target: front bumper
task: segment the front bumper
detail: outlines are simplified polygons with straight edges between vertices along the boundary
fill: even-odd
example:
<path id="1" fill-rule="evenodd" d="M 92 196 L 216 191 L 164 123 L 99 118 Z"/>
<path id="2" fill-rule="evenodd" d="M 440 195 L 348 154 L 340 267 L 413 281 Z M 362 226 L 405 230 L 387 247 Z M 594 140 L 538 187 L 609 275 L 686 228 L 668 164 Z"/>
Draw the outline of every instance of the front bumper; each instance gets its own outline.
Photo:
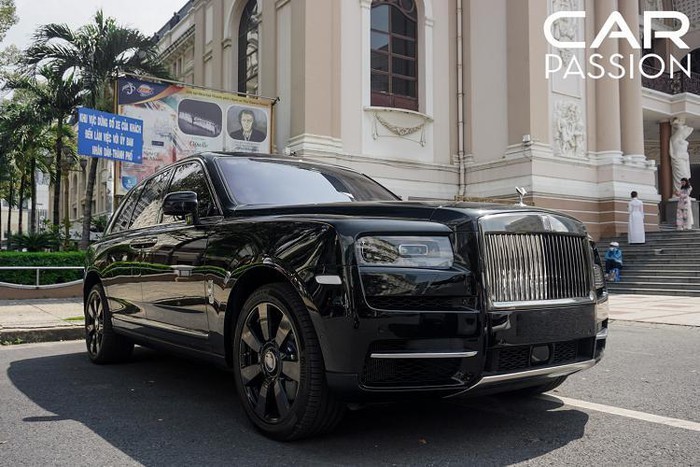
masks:
<path id="1" fill-rule="evenodd" d="M 474 385 L 463 391 L 449 396 L 452 397 L 463 395 L 479 395 L 497 392 L 503 392 L 536 385 L 543 384 L 552 379 L 570 375 L 577 372 L 593 367 L 597 362 L 596 358 L 591 360 L 551 367 L 546 367 L 523 371 L 489 376 L 485 376 Z"/>
<path id="2" fill-rule="evenodd" d="M 315 303 L 338 303 L 333 312 L 319 306 L 319 312 L 312 315 L 323 351 L 327 381 L 332 390 L 348 401 L 385 400 L 404 395 L 433 393 L 442 397 L 459 394 L 479 394 L 489 391 L 504 391 L 545 383 L 552 378 L 571 374 L 594 365 L 601 357 L 607 335 L 605 307 L 591 302 L 565 305 L 557 304 L 485 312 L 467 274 L 462 271 L 442 271 L 438 273 L 413 271 L 400 278 L 394 270 L 390 275 L 373 270 L 372 282 L 361 279 L 357 269 L 349 269 L 343 282 L 351 287 L 332 286 L 336 294 L 347 293 L 344 299 L 338 295 Z M 416 283 L 421 284 L 411 294 L 397 288 Z M 367 283 L 383 293 L 368 293 Z M 546 353 L 546 358 L 535 359 L 532 355 Z"/>

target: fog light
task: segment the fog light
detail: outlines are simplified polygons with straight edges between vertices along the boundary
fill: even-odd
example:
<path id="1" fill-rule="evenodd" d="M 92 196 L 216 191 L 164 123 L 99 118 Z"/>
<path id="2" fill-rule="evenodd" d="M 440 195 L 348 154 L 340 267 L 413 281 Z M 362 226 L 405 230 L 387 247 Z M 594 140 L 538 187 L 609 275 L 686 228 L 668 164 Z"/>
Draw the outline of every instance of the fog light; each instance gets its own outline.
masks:
<path id="1" fill-rule="evenodd" d="M 533 346 L 531 353 L 531 364 L 534 365 L 543 364 L 548 362 L 550 358 L 550 349 L 548 345 L 544 345 L 540 346 Z"/>

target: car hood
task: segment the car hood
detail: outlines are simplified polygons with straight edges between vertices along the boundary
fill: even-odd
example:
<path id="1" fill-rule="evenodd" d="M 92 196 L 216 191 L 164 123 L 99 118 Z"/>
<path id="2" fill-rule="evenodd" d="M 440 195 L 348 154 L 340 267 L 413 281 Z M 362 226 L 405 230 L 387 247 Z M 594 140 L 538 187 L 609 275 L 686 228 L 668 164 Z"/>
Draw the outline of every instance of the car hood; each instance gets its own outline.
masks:
<path id="1" fill-rule="evenodd" d="M 502 215 L 494 217 L 495 221 L 489 221 L 489 230 L 515 232 L 548 231 L 563 231 L 580 234 L 586 233 L 583 224 L 574 218 L 556 211 L 528 206 L 486 203 L 447 202 L 431 201 L 422 202 L 407 201 L 393 202 L 357 202 L 283 206 L 241 206 L 229 212 L 229 216 L 236 217 L 261 216 L 273 218 L 282 218 L 338 220 L 363 219 L 407 220 L 440 223 L 448 226 L 454 230 L 477 230 L 477 221 L 485 216 Z"/>

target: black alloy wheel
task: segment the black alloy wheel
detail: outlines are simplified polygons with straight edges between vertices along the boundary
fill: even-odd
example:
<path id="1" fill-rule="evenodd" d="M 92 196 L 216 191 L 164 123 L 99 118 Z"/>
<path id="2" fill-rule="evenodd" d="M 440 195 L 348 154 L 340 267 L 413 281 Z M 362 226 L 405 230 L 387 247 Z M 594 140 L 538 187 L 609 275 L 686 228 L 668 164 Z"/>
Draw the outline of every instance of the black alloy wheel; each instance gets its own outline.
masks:
<path id="1" fill-rule="evenodd" d="M 297 439 L 322 433 L 334 428 L 343 416 L 344 408 L 329 392 L 326 386 L 320 347 L 308 311 L 294 289 L 289 284 L 273 284 L 260 288 L 249 297 L 239 315 L 235 331 L 234 346 L 236 384 L 240 398 L 249 417 L 258 429 L 271 438 L 282 440 Z"/>
<path id="2" fill-rule="evenodd" d="M 113 331 L 110 314 L 103 288 L 100 284 L 96 284 L 91 289 L 85 301 L 84 311 L 85 325 L 85 337 L 88 356 L 93 363 L 113 363 L 128 360 L 133 350 L 133 344 L 128 338 L 118 335 Z"/>
<path id="3" fill-rule="evenodd" d="M 91 358 L 98 356 L 102 348 L 102 343 L 104 335 L 104 321 L 103 304 L 99 292 L 94 288 L 88 297 L 85 307 L 85 320 L 86 342 L 88 352 Z"/>

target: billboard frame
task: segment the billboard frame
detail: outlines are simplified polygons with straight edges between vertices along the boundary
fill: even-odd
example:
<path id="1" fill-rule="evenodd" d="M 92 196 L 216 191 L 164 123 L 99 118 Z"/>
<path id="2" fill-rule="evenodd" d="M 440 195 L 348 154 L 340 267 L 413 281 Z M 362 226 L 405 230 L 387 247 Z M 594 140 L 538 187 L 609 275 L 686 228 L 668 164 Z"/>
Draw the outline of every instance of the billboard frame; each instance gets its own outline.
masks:
<path id="1" fill-rule="evenodd" d="M 171 85 L 181 87 L 184 89 L 190 89 L 219 94 L 229 95 L 234 98 L 248 99 L 259 102 L 251 103 L 251 108 L 256 107 L 269 109 L 269 125 L 267 137 L 269 148 L 269 152 L 275 152 L 276 146 L 274 143 L 274 138 L 276 127 L 276 116 L 275 107 L 276 103 L 280 101 L 279 97 L 270 97 L 251 94 L 214 88 L 146 75 L 141 75 L 130 73 L 122 73 L 113 79 L 113 85 L 114 98 L 113 103 L 114 113 L 120 115 L 119 108 L 130 104 L 120 104 L 119 85 L 120 79 L 131 79 L 158 85 Z M 123 163 L 115 160 L 113 174 L 113 189 L 112 191 L 115 203 L 115 207 L 126 192 L 121 182 L 123 169 Z M 172 132 L 178 131 L 175 127 Z M 178 153 L 176 152 L 176 158 L 178 158 Z M 212 95 L 212 99 L 217 98 Z M 220 96 L 220 99 L 226 99 Z"/>

